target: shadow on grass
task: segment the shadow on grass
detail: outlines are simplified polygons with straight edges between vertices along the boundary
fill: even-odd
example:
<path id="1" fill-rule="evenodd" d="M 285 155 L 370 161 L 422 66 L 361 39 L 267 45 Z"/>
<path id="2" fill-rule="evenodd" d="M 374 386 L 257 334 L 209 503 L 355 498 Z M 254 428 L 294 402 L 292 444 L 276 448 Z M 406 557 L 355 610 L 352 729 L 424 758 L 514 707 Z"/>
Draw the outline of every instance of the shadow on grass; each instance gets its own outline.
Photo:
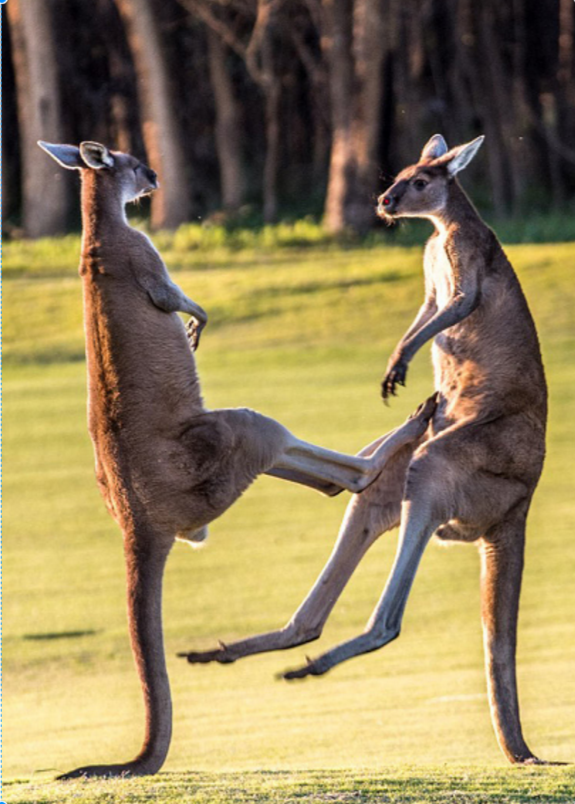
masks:
<path id="1" fill-rule="evenodd" d="M 90 629 L 92 630 L 84 630 L 60 632 L 51 632 L 31 634 L 24 634 L 22 638 L 26 641 L 37 641 L 80 638 L 86 636 L 93 636 L 102 632 L 99 630 Z"/>

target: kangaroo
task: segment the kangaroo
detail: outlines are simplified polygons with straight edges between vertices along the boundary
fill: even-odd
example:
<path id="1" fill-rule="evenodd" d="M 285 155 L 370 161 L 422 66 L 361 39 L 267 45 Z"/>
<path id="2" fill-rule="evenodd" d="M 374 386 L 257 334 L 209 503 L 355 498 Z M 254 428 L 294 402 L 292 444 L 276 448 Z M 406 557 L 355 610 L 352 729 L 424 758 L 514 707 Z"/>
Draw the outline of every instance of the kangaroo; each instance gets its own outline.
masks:
<path id="1" fill-rule="evenodd" d="M 405 381 L 409 360 L 431 338 L 438 403 L 428 430 L 421 438 L 396 453 L 372 486 L 349 503 L 333 553 L 306 600 L 284 628 L 206 651 L 184 654 L 192 664 L 210 661 L 228 662 L 262 651 L 288 648 L 318 638 L 331 610 L 365 552 L 382 533 L 400 524 L 397 554 L 385 590 L 363 633 L 284 675 L 288 679 L 322 674 L 346 659 L 378 649 L 399 635 L 403 612 L 423 552 L 432 535 L 446 541 L 477 542 L 481 557 L 481 606 L 488 690 L 492 719 L 500 747 L 511 763 L 540 763 L 526 744 L 520 724 L 516 677 L 516 634 L 527 512 L 543 466 L 547 409 L 547 390 L 535 326 L 517 278 L 494 233 L 485 225 L 455 177 L 470 162 L 483 142 L 483 136 L 450 150 L 441 135 L 434 135 L 425 146 L 418 162 L 402 171 L 393 185 L 378 199 L 378 214 L 389 221 L 402 217 L 424 217 L 432 221 L 435 229 L 424 250 L 425 300 L 415 320 L 391 356 L 381 389 L 386 401 Z M 377 441 L 364 454 L 378 447 Z"/>
<path id="2" fill-rule="evenodd" d="M 82 279 L 88 380 L 88 426 L 94 448 L 97 481 L 107 507 L 122 530 L 127 573 L 128 620 L 132 648 L 142 687 L 146 716 L 146 732 L 140 754 L 126 763 L 80 767 L 58 778 L 154 774 L 163 764 L 170 744 L 172 725 L 171 697 L 164 652 L 161 610 L 162 580 L 166 561 L 175 538 L 194 543 L 205 539 L 207 524 L 222 514 L 245 491 L 257 475 L 264 473 L 311 487 L 331 497 L 344 489 L 357 493 L 370 484 L 390 459 L 425 432 L 437 402 L 431 396 L 405 424 L 388 434 L 369 455 L 348 456 L 301 441 L 279 423 L 249 409 L 207 410 L 203 403 L 193 355 L 208 316 L 173 283 L 160 256 L 146 235 L 129 226 L 124 205 L 158 188 L 156 173 L 130 155 L 109 150 L 99 143 L 83 142 L 79 147 L 38 142 L 62 167 L 81 170 L 83 231 L 80 273 Z M 187 333 L 177 311 L 191 315 Z"/>

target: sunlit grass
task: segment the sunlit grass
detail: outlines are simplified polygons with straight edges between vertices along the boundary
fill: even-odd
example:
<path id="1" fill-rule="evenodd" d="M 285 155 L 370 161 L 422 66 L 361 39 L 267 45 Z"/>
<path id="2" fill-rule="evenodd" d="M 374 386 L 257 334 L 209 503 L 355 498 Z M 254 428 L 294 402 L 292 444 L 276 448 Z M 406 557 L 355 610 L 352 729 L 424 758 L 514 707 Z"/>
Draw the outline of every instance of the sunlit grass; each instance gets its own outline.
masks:
<path id="1" fill-rule="evenodd" d="M 323 678 L 292 685 L 275 680 L 274 674 L 361 630 L 381 591 L 394 553 L 395 535 L 384 537 L 364 560 L 318 644 L 225 667 L 188 667 L 174 653 L 283 625 L 304 596 L 329 553 L 346 504 L 344 496 L 331 500 L 268 478 L 261 479 L 232 510 L 211 526 L 210 540 L 201 551 L 177 545 L 167 568 L 165 609 L 166 644 L 175 705 L 175 734 L 165 774 L 154 780 L 118 784 L 54 785 L 43 782 L 81 762 L 121 760 L 138 750 L 143 728 L 140 692 L 127 642 L 121 538 L 98 497 L 86 427 L 80 284 L 73 237 L 60 248 L 49 242 L 7 246 L 4 292 L 4 777 L 34 782 L 6 786 L 7 801 L 253 801 L 568 802 L 575 799 L 572 770 L 536 769 L 525 773 L 505 769 L 492 732 L 486 699 L 478 608 L 478 561 L 474 548 L 429 546 L 411 597 L 401 638 L 381 651 L 344 665 Z M 390 350 L 412 319 L 421 298 L 421 250 L 379 246 L 368 249 L 270 249 L 252 256 L 244 249 L 225 258 L 168 246 L 164 250 L 179 284 L 211 312 L 198 359 L 209 406 L 249 405 L 277 418 L 303 438 L 350 452 L 401 421 L 430 391 L 431 379 L 427 349 L 413 362 L 406 387 L 389 409 L 380 404 L 378 384 Z M 548 459 L 531 512 L 520 627 L 519 673 L 524 724 L 531 747 L 547 759 L 575 758 L 574 494 L 575 312 L 574 245 L 510 246 L 509 250 L 539 326 L 551 395 Z"/>
<path id="2" fill-rule="evenodd" d="M 154 241 L 172 270 L 187 266 L 196 269 L 229 263 L 230 259 L 239 267 L 266 259 L 283 257 L 289 260 L 295 252 L 296 258 L 303 252 L 320 252 L 324 257 L 344 250 L 389 248 L 395 246 L 420 246 L 433 230 L 429 222 L 414 220 L 401 220 L 391 227 L 381 225 L 361 238 L 351 232 L 333 235 L 311 217 L 272 225 L 243 225 L 241 219 L 224 223 L 215 220 L 183 224 L 175 232 L 161 231 L 154 234 Z M 8 277 L 39 275 L 50 277 L 71 276 L 78 262 L 80 234 L 71 234 L 61 237 L 36 240 L 9 240 L 4 243 L 3 273 Z M 575 241 L 575 213 L 567 211 L 490 221 L 505 244 L 566 243 Z M 147 232 L 148 223 L 135 217 L 133 224 Z"/>
<path id="3" fill-rule="evenodd" d="M 497 770 L 472 767 L 420 766 L 386 767 L 371 771 L 360 769 L 349 771 L 269 771 L 213 774 L 201 773 L 164 773 L 152 780 L 87 781 L 64 784 L 36 783 L 6 786 L 7 800 L 16 804 L 79 804 L 156 801 L 160 804 L 247 804 L 379 804 L 499 804 L 571 804 L 575 779 L 573 770 L 562 768 L 513 769 Z"/>

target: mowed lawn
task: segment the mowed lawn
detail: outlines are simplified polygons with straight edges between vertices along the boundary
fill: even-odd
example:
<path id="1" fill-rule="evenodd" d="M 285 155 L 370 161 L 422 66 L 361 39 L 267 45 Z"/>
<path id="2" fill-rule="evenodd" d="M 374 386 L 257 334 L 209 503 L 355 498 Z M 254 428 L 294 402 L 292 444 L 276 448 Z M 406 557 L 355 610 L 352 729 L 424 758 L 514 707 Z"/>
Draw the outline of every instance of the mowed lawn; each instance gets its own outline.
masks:
<path id="1" fill-rule="evenodd" d="M 475 547 L 430 545 L 417 575 L 400 638 L 379 652 L 347 662 L 324 677 L 289 683 L 275 676 L 362 629 L 380 595 L 393 558 L 397 533 L 386 534 L 369 552 L 335 610 L 319 642 L 287 652 L 254 657 L 229 666 L 189 666 L 175 654 L 282 626 L 299 605 L 330 553 L 349 495 L 333 499 L 269 478 L 261 478 L 232 509 L 211 526 L 208 543 L 197 551 L 177 543 L 170 558 L 165 581 L 164 621 L 175 714 L 172 749 L 162 774 L 154 780 L 53 784 L 52 777 L 79 764 L 127 760 L 138 750 L 143 732 L 142 702 L 127 637 L 121 537 L 98 497 L 86 424 L 80 281 L 76 274 L 78 237 L 32 244 L 13 243 L 4 248 L 4 460 L 3 745 L 4 799 L 15 802 L 58 801 L 340 801 L 575 802 L 575 772 L 567 768 L 508 769 L 493 736 L 486 697 L 479 612 L 478 559 Z M 279 419 L 302 438 L 351 453 L 403 420 L 433 389 L 428 347 L 412 362 L 407 385 L 386 409 L 379 397 L 379 384 L 389 353 L 414 316 L 422 296 L 421 247 L 225 250 L 192 249 L 185 232 L 157 239 L 177 283 L 211 313 L 197 358 L 209 407 L 247 405 Z M 519 632 L 519 684 L 524 727 L 531 749 L 548 760 L 575 761 L 575 244 L 513 246 L 508 248 L 538 325 L 550 389 L 550 425 L 546 468 L 531 510 Z"/>

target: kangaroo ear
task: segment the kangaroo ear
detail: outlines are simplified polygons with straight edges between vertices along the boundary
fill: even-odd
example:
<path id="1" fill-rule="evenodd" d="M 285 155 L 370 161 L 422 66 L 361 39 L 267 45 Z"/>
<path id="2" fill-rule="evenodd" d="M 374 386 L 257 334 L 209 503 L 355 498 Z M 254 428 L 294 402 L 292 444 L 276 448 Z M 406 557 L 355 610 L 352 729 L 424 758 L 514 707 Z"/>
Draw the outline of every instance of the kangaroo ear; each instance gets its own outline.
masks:
<path id="1" fill-rule="evenodd" d="M 466 167 L 474 157 L 485 139 L 483 135 L 470 142 L 456 147 L 450 150 L 443 161 L 446 165 L 448 173 L 453 176 Z"/>
<path id="2" fill-rule="evenodd" d="M 62 167 L 70 169 L 79 169 L 86 166 L 82 161 L 79 148 L 75 146 L 62 144 L 53 144 L 38 140 L 37 144 L 58 162 Z"/>
<path id="3" fill-rule="evenodd" d="M 79 148 L 81 157 L 86 166 L 96 169 L 110 168 L 114 166 L 114 158 L 105 146 L 95 142 L 86 141 L 81 143 Z"/>
<path id="4" fill-rule="evenodd" d="M 422 150 L 420 160 L 434 159 L 443 156 L 448 150 L 447 143 L 441 134 L 436 134 L 431 137 Z"/>

